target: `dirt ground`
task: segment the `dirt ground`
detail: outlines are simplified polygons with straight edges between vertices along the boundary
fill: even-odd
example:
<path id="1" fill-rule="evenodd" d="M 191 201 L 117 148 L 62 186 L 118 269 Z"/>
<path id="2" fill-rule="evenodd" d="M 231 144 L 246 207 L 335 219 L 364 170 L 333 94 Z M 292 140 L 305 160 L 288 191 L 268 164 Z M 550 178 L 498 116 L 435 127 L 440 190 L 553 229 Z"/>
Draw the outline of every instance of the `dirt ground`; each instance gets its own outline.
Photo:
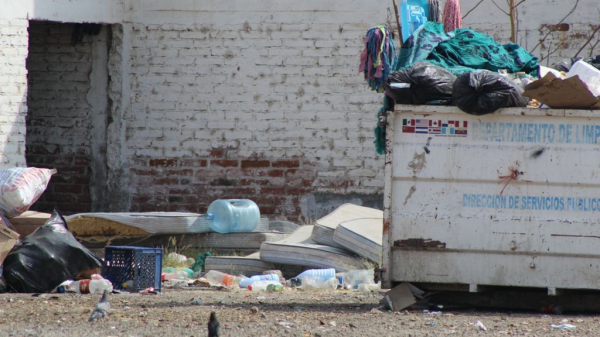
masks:
<path id="1" fill-rule="evenodd" d="M 462 336 L 486 335 L 491 336 L 600 336 L 600 318 L 590 315 L 545 315 L 533 312 L 520 313 L 467 310 L 455 311 L 443 311 L 440 316 L 419 310 L 394 313 L 380 311 L 378 303 L 382 296 L 377 293 L 366 294 L 352 291 L 316 292 L 287 291 L 282 293 L 253 292 L 239 289 L 229 291 L 176 289 L 164 289 L 162 293 L 155 295 L 123 294 L 112 294 L 110 298 L 111 312 L 107 320 L 91 323 L 87 321 L 100 295 L 56 294 L 45 294 L 36 297 L 29 294 L 0 294 L 0 336 L 207 336 L 206 324 L 211 311 L 215 311 L 222 327 L 221 336 L 441 336 L 449 335 Z M 577 326 L 575 330 L 563 331 L 551 328 L 551 324 L 566 323 Z M 481 331 L 473 325 L 480 320 L 488 331 Z"/>

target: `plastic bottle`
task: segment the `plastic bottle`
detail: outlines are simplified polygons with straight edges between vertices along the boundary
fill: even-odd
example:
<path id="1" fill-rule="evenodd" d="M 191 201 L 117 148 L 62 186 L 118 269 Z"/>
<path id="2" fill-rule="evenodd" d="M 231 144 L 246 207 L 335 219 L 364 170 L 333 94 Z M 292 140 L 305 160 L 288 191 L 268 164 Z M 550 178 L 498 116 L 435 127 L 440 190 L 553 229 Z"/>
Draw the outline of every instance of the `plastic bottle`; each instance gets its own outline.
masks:
<path id="1" fill-rule="evenodd" d="M 271 284 L 267 286 L 266 291 L 271 292 L 281 292 L 285 289 L 284 288 L 281 284 Z"/>
<path id="2" fill-rule="evenodd" d="M 277 281 L 271 280 L 257 280 L 259 281 L 254 281 L 252 284 L 248 285 L 248 289 L 252 291 L 263 291 L 267 290 L 268 286 L 269 286 L 273 285 L 282 287 L 281 283 Z"/>
<path id="3" fill-rule="evenodd" d="M 269 274 L 267 275 L 256 275 L 249 278 L 244 279 L 239 282 L 239 286 L 243 288 L 249 288 L 247 287 L 257 281 L 267 280 L 271 281 L 275 281 L 279 282 L 279 278 L 277 274 Z"/>
<path id="4" fill-rule="evenodd" d="M 166 281 L 173 280 L 187 280 L 189 279 L 188 274 L 186 271 L 178 271 L 174 272 L 170 272 L 162 273 L 162 280 Z"/>
<path id="5" fill-rule="evenodd" d="M 358 285 L 358 289 L 360 292 L 364 292 L 367 293 L 381 290 L 381 285 L 380 283 L 374 284 L 362 283 Z"/>
<path id="6" fill-rule="evenodd" d="M 92 279 L 86 279 L 72 282 L 66 286 L 67 290 L 73 292 L 84 294 L 90 293 L 95 294 L 99 294 L 103 293 L 106 288 L 111 292 L 113 291 L 113 287 L 112 283 L 108 280 L 102 278 L 98 279 L 97 277 Z"/>
<path id="7" fill-rule="evenodd" d="M 331 278 L 323 281 L 321 280 L 315 280 L 308 276 L 305 276 L 300 279 L 301 283 L 300 289 L 308 291 L 332 291 L 337 289 L 339 282 L 337 278 Z"/>
<path id="8" fill-rule="evenodd" d="M 257 227 L 260 221 L 260 212 L 258 206 L 253 201 L 246 199 L 236 199 L 226 200 L 220 199 L 212 202 L 209 206 L 206 215 L 210 228 L 216 232 L 224 234 L 232 232 L 251 232 Z"/>
<path id="9" fill-rule="evenodd" d="M 344 278 L 345 286 L 352 289 L 358 289 L 359 284 L 363 283 L 368 284 L 374 284 L 374 269 L 369 269 L 367 270 L 352 270 L 348 271 L 346 277 Z"/>
<path id="10" fill-rule="evenodd" d="M 179 271 L 183 271 L 187 273 L 187 275 L 189 278 L 193 277 L 194 272 L 192 269 L 180 267 L 181 268 L 171 267 L 166 267 L 161 270 L 165 273 L 174 273 Z"/>
<path id="11" fill-rule="evenodd" d="M 245 277 L 240 277 L 213 270 L 212 270 L 207 273 L 203 276 L 212 284 L 219 284 L 228 286 L 237 285 L 242 281 L 246 279 Z"/>
<path id="12" fill-rule="evenodd" d="M 317 281 L 324 281 L 336 277 L 336 274 L 335 269 L 331 268 L 327 269 L 313 269 L 307 270 L 296 276 L 296 278 L 301 279 L 304 277 L 309 277 L 314 280 Z"/>

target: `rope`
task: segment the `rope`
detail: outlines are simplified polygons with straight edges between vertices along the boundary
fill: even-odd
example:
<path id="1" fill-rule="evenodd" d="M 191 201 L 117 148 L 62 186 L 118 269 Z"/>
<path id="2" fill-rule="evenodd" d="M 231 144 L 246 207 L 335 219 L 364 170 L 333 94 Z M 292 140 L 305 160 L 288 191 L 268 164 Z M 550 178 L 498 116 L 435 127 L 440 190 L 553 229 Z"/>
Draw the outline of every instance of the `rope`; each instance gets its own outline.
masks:
<path id="1" fill-rule="evenodd" d="M 427 0 L 428 4 L 429 12 L 428 17 L 428 21 L 438 22 L 441 23 L 442 21 L 442 8 L 440 0 Z"/>
<path id="2" fill-rule="evenodd" d="M 459 0 L 447 0 L 444 7 L 443 16 L 443 22 L 445 32 L 450 32 L 456 30 L 454 29 L 462 28 L 462 19 Z"/>
<path id="3" fill-rule="evenodd" d="M 396 49 L 390 32 L 388 28 L 384 26 L 378 26 L 369 30 L 364 38 L 365 48 L 361 54 L 361 62 L 359 68 L 359 72 L 364 72 L 364 77 L 372 91 L 383 92 L 383 82 L 389 75 L 393 68 L 396 57 Z"/>

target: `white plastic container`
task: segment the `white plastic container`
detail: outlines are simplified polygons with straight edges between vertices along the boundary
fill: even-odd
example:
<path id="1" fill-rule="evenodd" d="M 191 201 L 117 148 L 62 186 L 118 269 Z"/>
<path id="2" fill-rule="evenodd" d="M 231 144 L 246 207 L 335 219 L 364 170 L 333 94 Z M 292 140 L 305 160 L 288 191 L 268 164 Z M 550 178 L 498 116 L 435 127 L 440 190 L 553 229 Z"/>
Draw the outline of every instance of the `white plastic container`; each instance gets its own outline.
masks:
<path id="1" fill-rule="evenodd" d="M 576 75 L 579 76 L 580 80 L 584 82 L 588 87 L 593 94 L 600 97 L 600 71 L 593 66 L 581 60 L 573 64 L 566 76 L 567 79 Z"/>
<path id="2" fill-rule="evenodd" d="M 260 219 L 260 212 L 258 206 L 252 200 L 244 199 L 234 199 L 226 200 L 220 199 L 212 202 L 208 208 L 206 215 L 210 228 L 216 232 L 224 234 L 234 232 L 251 232 L 258 226 Z"/>

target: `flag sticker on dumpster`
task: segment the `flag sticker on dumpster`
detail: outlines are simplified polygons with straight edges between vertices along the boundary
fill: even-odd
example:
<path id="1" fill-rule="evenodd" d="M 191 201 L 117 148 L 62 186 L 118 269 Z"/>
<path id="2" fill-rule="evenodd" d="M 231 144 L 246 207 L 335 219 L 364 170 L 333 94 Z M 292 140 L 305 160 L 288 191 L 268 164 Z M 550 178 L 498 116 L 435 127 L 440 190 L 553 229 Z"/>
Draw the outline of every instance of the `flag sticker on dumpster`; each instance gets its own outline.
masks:
<path id="1" fill-rule="evenodd" d="M 468 134 L 468 122 L 466 121 L 446 120 L 448 121 L 425 119 L 403 119 L 402 126 L 402 132 L 407 133 L 424 134 L 441 136 L 460 137 L 466 137 Z"/>

